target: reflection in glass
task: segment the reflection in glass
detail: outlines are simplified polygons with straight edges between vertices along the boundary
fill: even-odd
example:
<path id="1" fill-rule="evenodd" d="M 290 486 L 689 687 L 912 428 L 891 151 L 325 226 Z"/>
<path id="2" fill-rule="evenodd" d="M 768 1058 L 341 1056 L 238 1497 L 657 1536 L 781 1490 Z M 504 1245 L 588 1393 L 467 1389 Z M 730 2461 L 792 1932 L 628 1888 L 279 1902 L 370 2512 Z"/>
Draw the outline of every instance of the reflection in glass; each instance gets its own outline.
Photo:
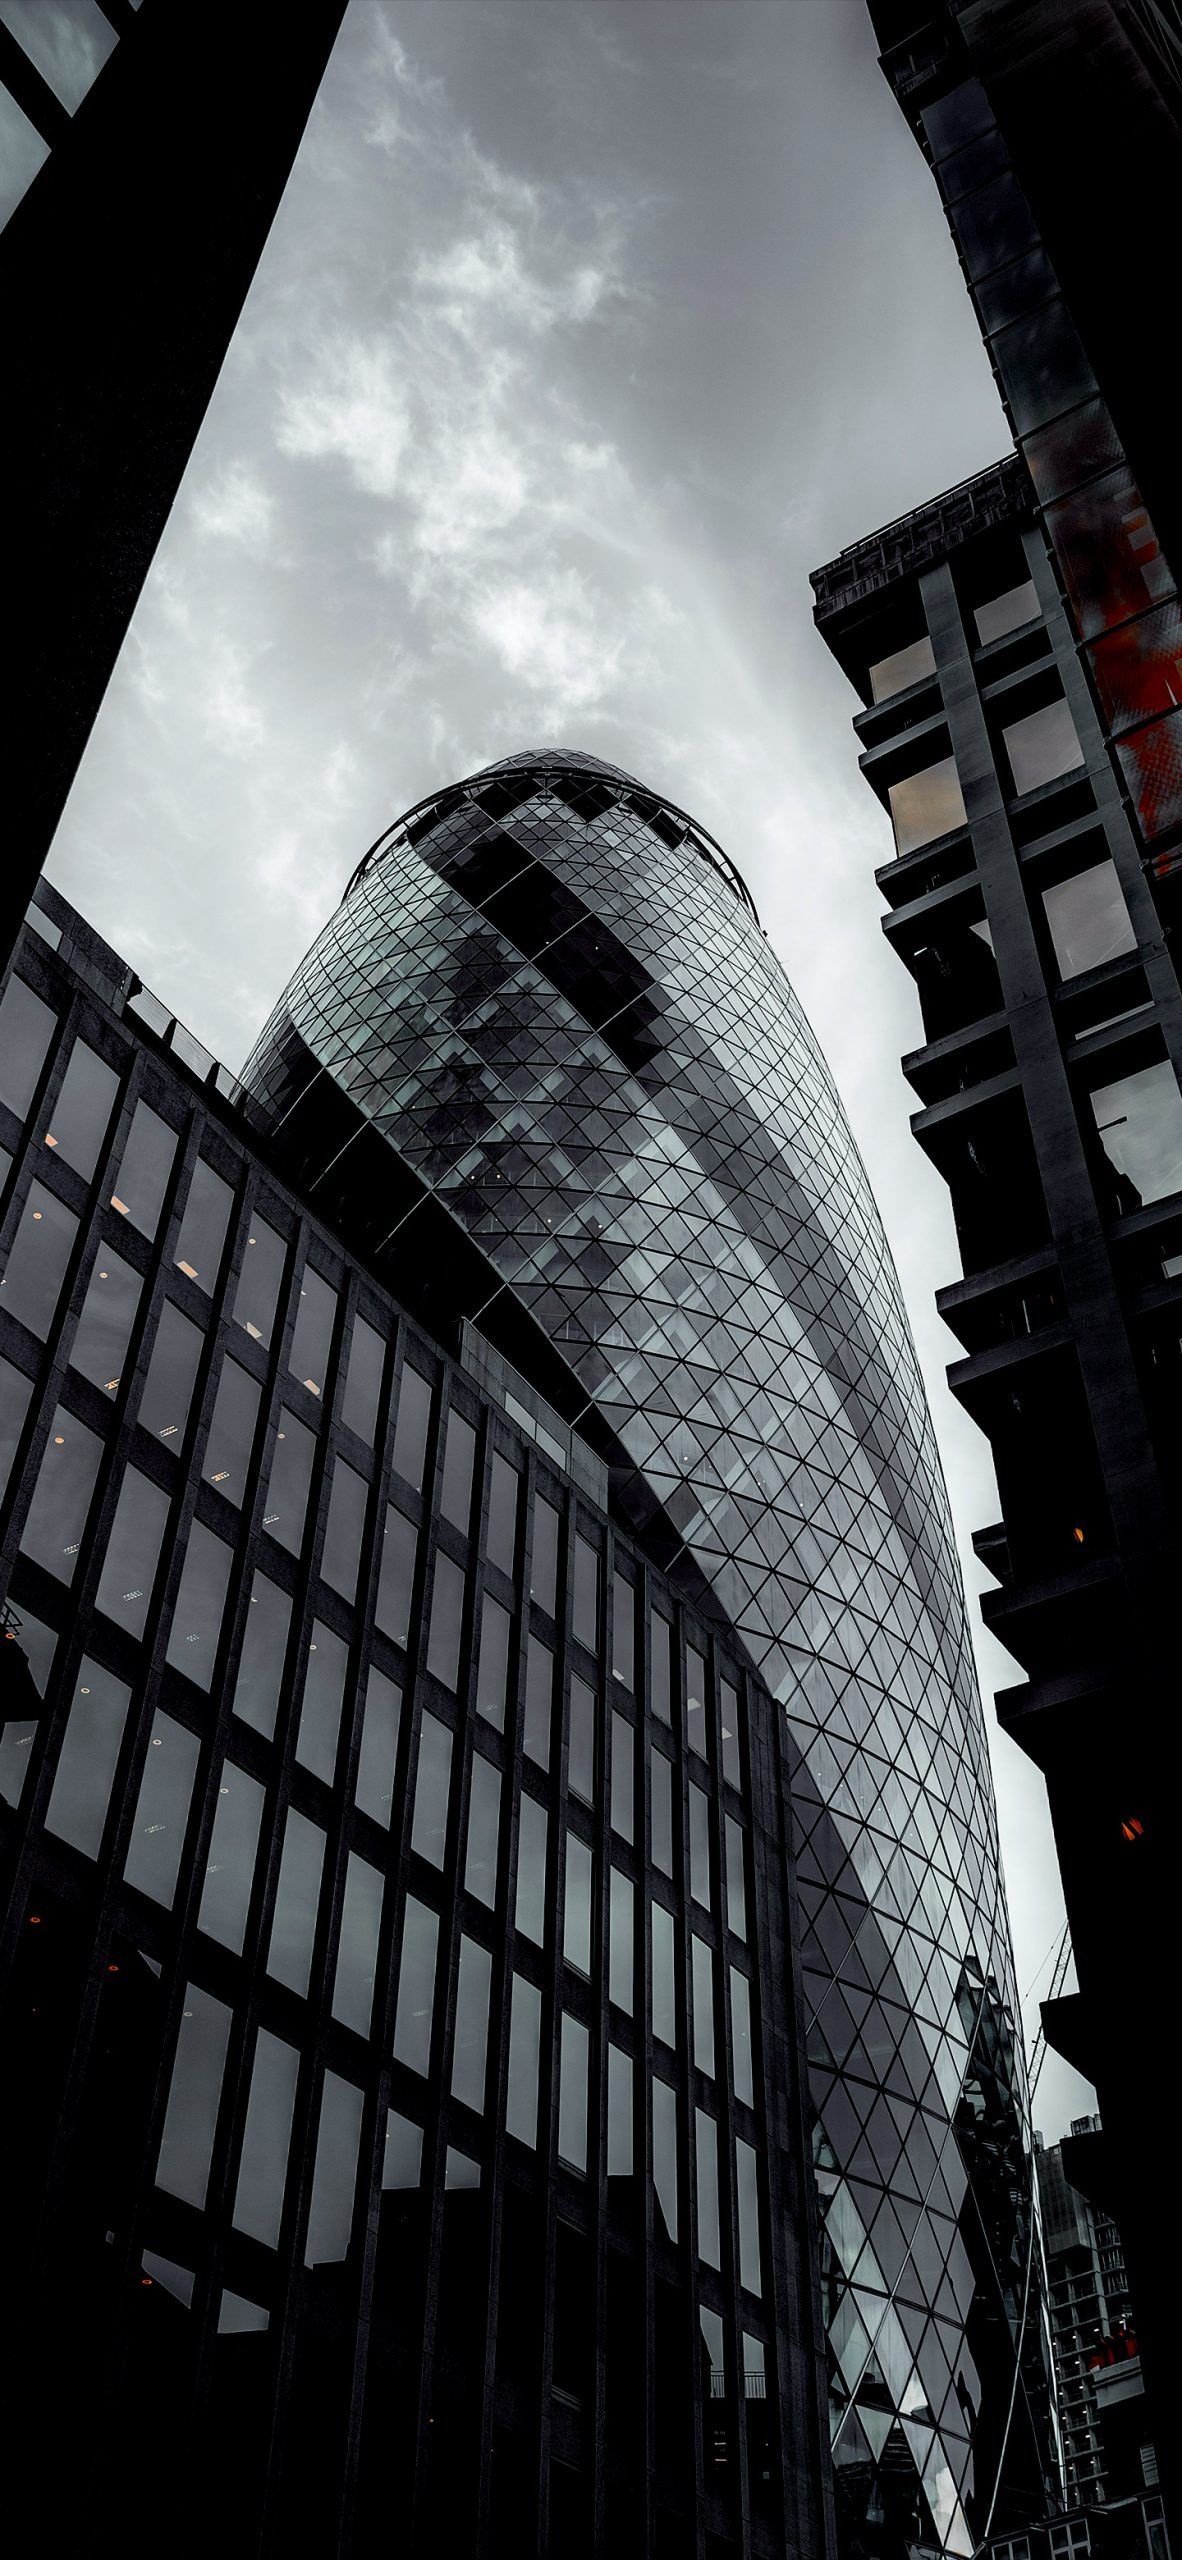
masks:
<path id="1" fill-rule="evenodd" d="M 491 1978 L 491 1956 L 486 1948 L 465 1936 L 460 1941 L 451 2082 L 452 2095 L 478 2112 L 483 2113 Z"/>
<path id="2" fill-rule="evenodd" d="M 463 1415 L 453 1408 L 448 1414 L 444 1462 L 439 1506 L 442 1515 L 466 1536 L 470 1524 L 476 1443 L 476 1431 Z"/>
<path id="3" fill-rule="evenodd" d="M 357 1808 L 388 1830 L 391 1822 L 394 1783 L 402 1700 L 401 1689 L 374 1666 L 370 1668 L 367 1680 L 355 1793 Z"/>
<path id="4" fill-rule="evenodd" d="M 320 1570 L 322 1579 L 350 1603 L 355 1600 L 365 1522 L 367 1487 L 363 1478 L 344 1459 L 338 1458 L 334 1465 Z"/>
<path id="5" fill-rule="evenodd" d="M 568 1784 L 571 1791 L 589 1803 L 594 1802 L 597 1707 L 594 1691 L 576 1673 L 572 1676 L 571 1689 L 568 1764 Z"/>
<path id="6" fill-rule="evenodd" d="M 755 2295 L 761 2292 L 761 2271 L 759 2226 L 758 2164 L 754 2148 L 741 2138 L 737 2138 L 735 2145 L 740 2274 L 741 2283 Z"/>
<path id="7" fill-rule="evenodd" d="M 322 1398 L 327 1377 L 337 1308 L 337 1292 L 309 1265 L 305 1266 L 297 1298 L 296 1316 L 288 1362 L 289 1371 L 315 1396 Z"/>
<path id="8" fill-rule="evenodd" d="M 607 2176 L 632 2176 L 634 2163 L 633 2122 L 633 2077 L 631 2056 L 609 2043 L 607 2077 Z"/>
<path id="9" fill-rule="evenodd" d="M 511 1624 L 510 1614 L 486 1594 L 483 1602 L 478 1666 L 476 1703 L 478 1711 L 499 1731 L 504 1731 L 508 1673 L 508 1654 Z"/>
<path id="10" fill-rule="evenodd" d="M 130 1699 L 130 1689 L 87 1657 L 79 1668 L 46 1817 L 46 1829 L 91 1858 L 97 1858 Z"/>
<path id="11" fill-rule="evenodd" d="M 686 1648 L 686 1737 L 690 1748 L 704 1758 L 708 1756 L 707 1714 L 708 1676 L 706 1661 L 692 1645 Z"/>
<path id="12" fill-rule="evenodd" d="M 547 1909 L 546 1891 L 547 1841 L 547 1813 L 533 1797 L 523 1793 L 521 1799 L 515 1913 L 516 1928 L 540 1947 L 545 1942 Z"/>
<path id="13" fill-rule="evenodd" d="M 97 1260 L 90 1278 L 69 1357 L 70 1366 L 109 1396 L 115 1395 L 121 1382 L 126 1354 L 140 1299 L 142 1283 L 139 1275 L 120 1257 L 100 1242 Z"/>
<path id="14" fill-rule="evenodd" d="M 286 1815 L 283 1844 L 267 1960 L 267 1973 L 302 1997 L 306 1995 L 310 1973 L 325 1845 L 325 1833 L 291 1806 Z"/>
<path id="15" fill-rule="evenodd" d="M 13 975 L 0 1001 L 0 1098 L 22 1122 L 26 1118 L 59 1017 L 18 977 Z"/>
<path id="16" fill-rule="evenodd" d="M 55 1409 L 49 1438 L 43 1455 L 21 1541 L 21 1552 L 40 1564 L 57 1579 L 67 1584 L 72 1582 L 104 1444 L 61 1406 Z"/>
<path id="17" fill-rule="evenodd" d="M 387 1505 L 375 1607 L 375 1624 L 394 1642 L 404 1647 L 408 1638 L 418 1531 L 406 1515 Z"/>
<path id="18" fill-rule="evenodd" d="M 672 1720 L 672 1649 L 673 1631 L 669 1622 L 658 1612 L 654 1610 L 651 1621 L 651 1657 L 650 1702 L 652 1712 L 668 1725 Z"/>
<path id="19" fill-rule="evenodd" d="M 234 1359 L 226 1357 L 218 1383 L 202 1473 L 224 1497 L 240 1508 L 243 1500 L 257 1422 L 260 1393 L 259 1385 Z"/>
<path id="20" fill-rule="evenodd" d="M 600 1562 L 597 1550 L 581 1535 L 576 1534 L 574 1549 L 574 1587 L 572 1627 L 574 1636 L 590 1650 L 597 1651 L 599 1640 L 599 1596 Z"/>
<path id="21" fill-rule="evenodd" d="M 197 1737 L 162 1712 L 154 1716 L 124 1868 L 124 1879 L 166 1908 L 172 1908 L 199 1753 Z"/>
<path id="22" fill-rule="evenodd" d="M 678 2222 L 677 2121 L 676 2094 L 663 2080 L 654 2078 L 651 2083 L 652 2099 L 653 2183 L 660 2216 L 670 2241 L 676 2242 Z"/>
<path id="23" fill-rule="evenodd" d="M 487 1550 L 489 1560 L 507 1574 L 512 1575 L 515 1561 L 520 1479 L 518 1472 L 500 1453 L 494 1451 L 491 1463 Z"/>
<path id="24" fill-rule="evenodd" d="M 926 632 L 921 637 L 870 665 L 868 671 L 872 701 L 876 704 L 886 701 L 935 671 L 935 658 L 930 638 Z"/>
<path id="25" fill-rule="evenodd" d="M 368 1445 L 373 1446 L 385 1361 L 385 1343 L 373 1328 L 359 1315 L 354 1321 L 342 1407 L 342 1422 Z"/>
<path id="26" fill-rule="evenodd" d="M 348 1662 L 348 1645 L 321 1621 L 314 1621 L 310 1638 L 295 1756 L 301 1765 L 330 1785 L 334 1774 Z"/>
<path id="27" fill-rule="evenodd" d="M 1107 858 L 1078 874 L 1042 891 L 1042 900 L 1061 977 L 1068 979 L 1136 948 L 1136 940 L 1113 863 Z"/>
<path id="28" fill-rule="evenodd" d="M 704 2263 L 717 2268 L 721 2265 L 718 2171 L 718 2132 L 716 2122 L 701 2109 L 695 2109 L 697 2225 L 698 2254 Z"/>
<path id="29" fill-rule="evenodd" d="M 290 1621 L 291 1599 L 258 1570 L 253 1579 L 234 1699 L 234 1713 L 268 1739 L 273 1735 Z"/>
<path id="30" fill-rule="evenodd" d="M 628 2014 L 632 2015 L 634 1994 L 634 1888 L 630 1879 L 613 1866 L 609 1872 L 609 1998 Z"/>
<path id="31" fill-rule="evenodd" d="M 170 1301 L 163 1302 L 156 1337 L 141 1398 L 138 1417 L 141 1424 L 151 1435 L 167 1442 L 179 1440 L 185 1429 L 204 1339 L 198 1327 L 185 1318 Z"/>
<path id="32" fill-rule="evenodd" d="M 592 1889 L 592 1855 L 589 1847 L 574 1834 L 569 1834 L 567 1844 L 564 1902 L 563 1951 L 565 1961 L 589 1977 L 591 1967 Z"/>
<path id="33" fill-rule="evenodd" d="M 370 2034 L 377 1954 L 383 1896 L 383 1879 L 377 1870 L 351 1850 L 348 1854 L 336 1970 L 332 2000 L 332 2016 L 364 2036 Z"/>
<path id="34" fill-rule="evenodd" d="M 751 2106 L 755 2103 L 754 2094 L 750 1988 L 746 1976 L 734 1967 L 730 1967 L 732 2052 L 732 2082 L 735 2096 Z"/>
<path id="35" fill-rule="evenodd" d="M 417 1490 L 422 1487 L 431 1410 L 432 1390 L 430 1383 L 408 1360 L 403 1369 L 398 1392 L 398 1405 L 392 1457 L 394 1470 Z"/>
<path id="36" fill-rule="evenodd" d="M 298 1421 L 286 1407 L 281 1407 L 263 1520 L 264 1527 L 289 1552 L 297 1556 L 301 1547 L 316 1445 L 314 1432 Z"/>
<path id="37" fill-rule="evenodd" d="M 199 1928 L 234 1953 L 240 1952 L 244 1941 L 264 1799 L 263 1785 L 228 1759 L 223 1764 L 199 1912 Z"/>
<path id="38" fill-rule="evenodd" d="M 974 608 L 974 619 L 978 640 L 982 644 L 993 642 L 1037 618 L 1040 610 L 1035 586 L 1032 580 L 1025 579 L 998 596 Z"/>
<path id="39" fill-rule="evenodd" d="M 1105 1157 L 1116 1178 L 1114 1204 L 1121 1215 L 1182 1190 L 1182 1097 L 1172 1065 L 1162 1061 L 1096 1089 L 1088 1096 Z"/>
<path id="40" fill-rule="evenodd" d="M 727 1920 L 731 1932 L 745 1940 L 747 1933 L 745 1878 L 744 1838 L 741 1826 L 728 1815 L 725 1819 Z"/>
<path id="41" fill-rule="evenodd" d="M 437 1913 L 410 1895 L 406 1901 L 393 2048 L 394 2058 L 425 2077 L 429 2067 L 439 1924 Z"/>
<path id="42" fill-rule="evenodd" d="M 541 1992 L 532 1982 L 517 1974 L 512 1977 L 506 2115 L 506 2131 L 532 2147 L 536 2147 L 541 2039 Z"/>
<path id="43" fill-rule="evenodd" d="M 125 1471 L 111 1528 L 106 1543 L 96 1600 L 98 1610 L 137 1637 L 143 1634 L 170 1506 L 168 1495 L 130 1465 Z"/>
<path id="44" fill-rule="evenodd" d="M 0 1285 L 0 1305 L 40 1340 L 46 1340 L 57 1313 L 62 1285 L 78 1231 L 78 1219 L 39 1182 L 33 1182 L 8 1254 L 6 1267 Z"/>
<path id="45" fill-rule="evenodd" d="M 897 855 L 902 856 L 965 824 L 966 814 L 954 757 L 950 756 L 890 785 L 887 796 L 894 829 Z"/>
<path id="46" fill-rule="evenodd" d="M 382 2192 L 396 2192 L 415 2188 L 419 2185 L 421 2170 L 422 2131 L 419 2125 L 390 2109 L 387 2114 L 381 2181 Z"/>
<path id="47" fill-rule="evenodd" d="M 412 1849 L 441 1869 L 444 1863 L 452 1751 L 452 1733 L 433 1716 L 424 1711 L 421 1721 L 411 1838 Z"/>
<path id="48" fill-rule="evenodd" d="M 527 1644 L 523 1744 L 524 1752 L 542 1769 L 549 1767 L 553 1702 L 554 1658 L 552 1650 L 535 1635 L 529 1634 Z"/>
<path id="49" fill-rule="evenodd" d="M 677 2016 L 675 1962 L 675 1925 L 673 1916 L 663 1905 L 654 1902 L 651 1907 L 652 1977 L 652 2023 L 654 2035 L 675 2048 L 677 2043 Z"/>
<path id="50" fill-rule="evenodd" d="M 651 1855 L 654 1864 L 670 1877 L 674 1872 L 672 1777 L 671 1763 L 654 1747 L 651 1758 Z"/>
<path id="51" fill-rule="evenodd" d="M 690 1886 L 693 1898 L 709 1909 L 712 1899 L 712 1880 L 709 1800 L 703 1790 L 691 1782 L 688 1791 L 689 1801 Z"/>
<path id="52" fill-rule="evenodd" d="M 141 1100 L 136 1104 L 110 1203 L 139 1232 L 152 1241 L 156 1234 L 177 1148 L 177 1135 Z"/>
<path id="53" fill-rule="evenodd" d="M 211 1689 L 233 1550 L 195 1519 L 191 1526 L 181 1580 L 175 1604 L 167 1651 L 167 1661 L 205 1691 Z"/>
<path id="54" fill-rule="evenodd" d="M 723 1677 L 720 1683 L 720 1723 L 723 1776 L 738 1789 L 742 1788 L 742 1764 L 740 1730 L 741 1705 L 738 1689 Z"/>
<path id="55" fill-rule="evenodd" d="M 193 1983 L 187 1984 L 156 2173 L 156 2185 L 199 2209 L 204 2206 L 232 2015 L 229 2008 Z"/>
<path id="56" fill-rule="evenodd" d="M 492 1909 L 496 1899 L 501 1778 L 498 1771 L 477 1752 L 472 1758 L 464 1880 L 465 1888 Z"/>
<path id="57" fill-rule="evenodd" d="M 58 1096 L 50 1111 L 44 1143 L 85 1180 L 93 1175 L 109 1126 L 119 1088 L 119 1075 L 82 1039 L 75 1041 Z"/>
<path id="58" fill-rule="evenodd" d="M 587 2161 L 588 2080 L 589 2072 L 589 2030 L 581 2022 L 564 2012 L 562 2016 L 559 2066 L 558 2157 L 577 2170 L 585 2173 Z"/>
<path id="59" fill-rule="evenodd" d="M 198 1158 L 194 1165 L 174 1255 L 176 1266 L 208 1295 L 212 1294 L 218 1278 L 234 1193 L 203 1159 Z"/>
<path id="60" fill-rule="evenodd" d="M 362 2090 L 329 2070 L 324 2077 L 304 2260 L 307 2266 L 342 2263 L 348 2255 L 352 2227 L 363 2105 Z"/>
<path id="61" fill-rule="evenodd" d="M 1082 766 L 1084 759 L 1067 701 L 1059 698 L 1002 729 L 1002 736 L 1011 771 L 1015 793 L 1023 794 Z"/>
<path id="62" fill-rule="evenodd" d="M 441 1550 L 436 1554 L 427 1660 L 427 1669 L 454 1693 L 458 1687 L 460 1653 L 465 1593 L 465 1578 L 463 1568 Z"/>
<path id="63" fill-rule="evenodd" d="M 265 2333 L 270 2325 L 270 2311 L 227 2287 L 223 2289 L 218 2306 L 217 2336 Z"/>
<path id="64" fill-rule="evenodd" d="M 256 2044 L 233 2213 L 234 2227 L 270 2247 L 277 2246 L 281 2226 L 288 2155 L 299 2065 L 298 2050 L 263 2027 Z"/>
<path id="65" fill-rule="evenodd" d="M 636 1625 L 636 1595 L 633 1585 L 617 1572 L 613 1577 L 612 1648 L 612 1675 L 631 1692 L 635 1687 Z"/>
<path id="66" fill-rule="evenodd" d="M 556 1615 L 557 1595 L 557 1576 L 561 1517 L 557 1509 L 541 1494 L 535 1497 L 530 1572 L 530 1595 L 549 1616 Z M 511 1560 L 507 1570 L 512 1570 Z"/>
<path id="67" fill-rule="evenodd" d="M 252 1216 L 233 1305 L 233 1319 L 266 1348 L 270 1345 L 276 1309 L 283 1278 L 287 1249 L 284 1241 L 257 1213 Z"/>
<path id="68" fill-rule="evenodd" d="M 712 1951 L 706 1943 L 694 1935 L 692 1943 L 693 2057 L 696 2068 L 712 2078 L 715 2072 L 713 1969 Z"/>
<path id="69" fill-rule="evenodd" d="M 611 1828 L 621 1838 L 630 1843 L 635 1839 L 634 1733 L 631 1724 L 616 1711 L 611 1718 Z"/>

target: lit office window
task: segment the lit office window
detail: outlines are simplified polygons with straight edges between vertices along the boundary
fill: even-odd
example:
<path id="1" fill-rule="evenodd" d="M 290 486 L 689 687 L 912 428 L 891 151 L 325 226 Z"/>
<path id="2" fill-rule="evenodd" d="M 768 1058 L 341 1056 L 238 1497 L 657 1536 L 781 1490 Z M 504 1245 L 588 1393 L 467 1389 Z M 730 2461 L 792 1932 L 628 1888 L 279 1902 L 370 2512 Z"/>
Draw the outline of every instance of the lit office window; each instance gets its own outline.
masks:
<path id="1" fill-rule="evenodd" d="M 966 813 L 954 757 L 950 755 L 888 786 L 888 802 L 894 828 L 897 855 L 903 856 L 965 824 Z"/>
<path id="2" fill-rule="evenodd" d="M 204 1341 L 201 1331 L 167 1300 L 161 1308 L 157 1332 L 140 1401 L 138 1420 L 152 1436 L 176 1447 L 183 1438 Z"/>
<path id="3" fill-rule="evenodd" d="M 207 1295 L 212 1295 L 219 1273 L 234 1193 L 202 1158 L 194 1163 L 174 1256 L 177 1268 Z"/>
<path id="4" fill-rule="evenodd" d="M 270 1346 L 287 1253 L 286 1243 L 256 1211 L 251 1218 L 234 1300 L 233 1319 L 264 1347 Z"/>
<path id="5" fill-rule="evenodd" d="M 934 672 L 935 658 L 930 637 L 926 634 L 870 665 L 868 671 L 872 700 L 876 705 L 892 698 Z"/>
<path id="6" fill-rule="evenodd" d="M 114 1396 L 121 1385 L 128 1344 L 140 1302 L 142 1284 L 139 1274 L 101 1241 L 69 1355 L 70 1366 L 108 1396 Z"/>
<path id="7" fill-rule="evenodd" d="M 119 1088 L 119 1075 L 85 1042 L 79 1039 L 73 1046 L 62 1085 L 47 1117 L 44 1145 L 87 1181 L 93 1175 L 108 1131 Z"/>
<path id="8" fill-rule="evenodd" d="M 299 1286 L 295 1323 L 288 1360 L 289 1371 L 315 1396 L 323 1397 L 337 1310 L 337 1292 L 310 1265 L 306 1265 Z"/>
<path id="9" fill-rule="evenodd" d="M 10 1249 L 0 1287 L 0 1305 L 41 1341 L 45 1341 L 56 1317 L 63 1282 L 78 1232 L 78 1219 L 41 1184 L 33 1182 Z"/>
<path id="10" fill-rule="evenodd" d="M 111 1204 L 131 1225 L 151 1241 L 156 1235 L 178 1145 L 176 1133 L 143 1101 L 136 1103 L 130 1129 L 111 1195 Z"/>

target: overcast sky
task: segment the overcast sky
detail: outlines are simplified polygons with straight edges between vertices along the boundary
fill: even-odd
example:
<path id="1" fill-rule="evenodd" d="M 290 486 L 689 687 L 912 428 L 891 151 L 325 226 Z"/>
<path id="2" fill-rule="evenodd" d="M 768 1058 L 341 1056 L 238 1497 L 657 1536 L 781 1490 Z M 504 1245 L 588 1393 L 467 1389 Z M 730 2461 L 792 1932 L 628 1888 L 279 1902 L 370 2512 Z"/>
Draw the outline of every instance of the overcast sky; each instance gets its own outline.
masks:
<path id="1" fill-rule="evenodd" d="M 882 941 L 873 869 L 890 853 L 889 826 L 857 774 L 852 695 L 812 626 L 808 571 L 858 536 L 995 459 L 1007 434 L 929 177 L 878 68 L 864 0 L 353 0 L 305 142 L 56 842 L 49 873 L 209 1047 L 235 1066 L 365 846 L 430 787 L 529 744 L 580 745 L 626 767 L 698 814 L 736 860 L 830 1059 L 884 1213 L 929 1385 L 971 1592 L 982 1584 L 968 1535 L 997 1513 L 986 1445 L 948 1397 L 942 1372 L 958 1348 L 934 1316 L 932 1290 L 959 1270 L 945 1187 L 911 1141 L 899 1055 L 922 1037 L 915 989 Z M 1016 1668 L 980 1637 L 1020 1983 L 1034 2021 L 1062 1911 L 1041 1779 L 996 1730 L 989 1700 Z M 1035 2117 L 1053 2139 L 1091 2095 L 1053 2056 L 1044 2068 Z"/>

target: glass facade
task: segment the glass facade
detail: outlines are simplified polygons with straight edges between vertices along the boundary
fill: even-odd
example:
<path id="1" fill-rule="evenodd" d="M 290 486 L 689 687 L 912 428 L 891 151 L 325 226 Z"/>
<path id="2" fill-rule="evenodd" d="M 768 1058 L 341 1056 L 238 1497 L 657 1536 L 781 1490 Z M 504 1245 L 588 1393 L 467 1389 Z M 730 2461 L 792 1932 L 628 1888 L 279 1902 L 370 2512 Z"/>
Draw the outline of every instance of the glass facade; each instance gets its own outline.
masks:
<path id="1" fill-rule="evenodd" d="M 615 769 L 578 755 L 514 756 L 412 812 L 373 849 L 276 1010 L 244 1072 L 261 1122 L 275 1126 L 333 1088 L 351 1107 L 354 1146 L 376 1131 L 389 1163 L 481 1258 L 488 1297 L 508 1294 L 562 1357 L 612 1453 L 620 1501 L 667 1544 L 681 1587 L 701 1591 L 783 1707 L 792 1755 L 827 2295 L 832 2435 L 867 2549 L 901 2552 L 907 2541 L 967 2554 L 1008 2442 L 1026 2444 L 1031 2424 L 1014 2356 L 1031 2232 L 1029 2164 L 1011 1966 L 986 1750 L 943 1485 L 913 1350 L 878 1215 L 824 1062 L 732 867 L 692 821 Z M 683 1800 L 694 1910 L 723 1893 L 732 1943 L 750 1946 L 758 1929 L 737 1814 L 717 1832 L 696 1779 Z M 653 1718 L 693 1746 L 695 1672 L 654 1615 L 650 1637 Z M 660 1899 L 645 1930 L 621 1892 L 611 1926 L 647 1948 L 658 2054 L 673 2054 L 677 2015 Z M 915 777 L 914 842 L 964 819 L 954 764 Z M 671 2117 L 654 2177 L 670 2231 L 688 2195 Z M 740 2171 L 742 2263 L 757 2265 L 755 2153 Z M 654 1782 L 653 1859 L 674 1856 Z"/>

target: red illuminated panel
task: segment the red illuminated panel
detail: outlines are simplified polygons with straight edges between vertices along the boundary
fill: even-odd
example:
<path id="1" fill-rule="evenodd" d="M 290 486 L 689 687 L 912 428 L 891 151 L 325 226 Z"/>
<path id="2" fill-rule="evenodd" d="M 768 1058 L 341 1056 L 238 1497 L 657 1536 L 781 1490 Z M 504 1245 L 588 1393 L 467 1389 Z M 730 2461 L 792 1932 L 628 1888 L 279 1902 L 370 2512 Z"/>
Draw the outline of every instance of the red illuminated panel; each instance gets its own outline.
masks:
<path id="1" fill-rule="evenodd" d="M 1115 750 L 1146 842 L 1150 842 L 1174 826 L 1182 825 L 1182 711 L 1176 711 L 1119 741 Z"/>
<path id="2" fill-rule="evenodd" d="M 1175 599 L 1098 640 L 1090 655 L 1103 710 L 1114 733 L 1182 706 L 1182 608 Z"/>
<path id="3" fill-rule="evenodd" d="M 1126 464 L 1046 509 L 1046 526 L 1058 557 L 1081 636 L 1090 638 L 1144 612 L 1173 594 L 1173 582 L 1136 483 Z"/>

